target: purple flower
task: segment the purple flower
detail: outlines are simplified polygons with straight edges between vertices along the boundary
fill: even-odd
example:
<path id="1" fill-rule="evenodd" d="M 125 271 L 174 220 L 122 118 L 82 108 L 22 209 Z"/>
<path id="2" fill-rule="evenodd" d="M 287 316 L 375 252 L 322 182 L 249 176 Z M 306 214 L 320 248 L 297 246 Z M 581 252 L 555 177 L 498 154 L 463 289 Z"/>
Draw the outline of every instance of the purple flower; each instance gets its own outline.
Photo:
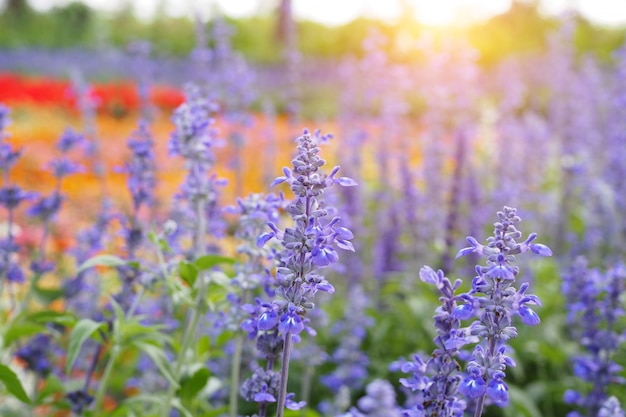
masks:
<path id="1" fill-rule="evenodd" d="M 0 170 L 6 171 L 13 167 L 21 155 L 22 150 L 14 150 L 12 146 L 4 143 L 0 143 Z M 0 130 L 0 139 L 2 134 Z"/>
<path id="2" fill-rule="evenodd" d="M 67 128 L 63 133 L 59 139 L 56 145 L 59 150 L 63 153 L 67 153 L 73 149 L 78 145 L 82 144 L 86 142 L 85 138 L 80 134 L 76 132 L 69 128 Z"/>
<path id="3" fill-rule="evenodd" d="M 574 373 L 578 378 L 591 385 L 590 392 L 570 390 L 566 391 L 565 402 L 579 406 L 588 416 L 597 416 L 607 400 L 609 386 L 613 384 L 622 384 L 626 382 L 621 375 L 622 367 L 612 360 L 624 339 L 623 327 L 618 326 L 618 318 L 625 314 L 620 298 L 626 289 L 626 267 L 619 263 L 604 273 L 598 270 L 588 269 L 586 260 L 578 258 L 564 276 L 562 287 L 568 310 L 567 322 L 570 336 L 579 342 L 585 351 L 572 357 Z"/>
<path id="4" fill-rule="evenodd" d="M 298 335 L 300 333 L 304 330 L 304 326 L 303 321 L 298 312 L 295 305 L 290 305 L 287 311 L 281 317 L 280 322 L 278 326 L 278 330 L 284 334 L 290 333 L 294 335 Z"/>
<path id="5" fill-rule="evenodd" d="M 52 194 L 46 197 L 41 198 L 25 212 L 32 217 L 37 217 L 46 222 L 53 218 L 59 211 L 61 207 L 64 197 L 57 192 L 53 192 Z"/>
<path id="6" fill-rule="evenodd" d="M 66 397 L 70 405 L 70 408 L 73 413 L 77 415 L 82 415 L 84 411 L 89 407 L 94 400 L 94 397 L 90 395 L 83 389 L 80 390 L 73 391 L 66 394 Z"/>
<path id="7" fill-rule="evenodd" d="M 401 384 L 410 389 L 415 397 L 411 402 L 411 407 L 404 410 L 405 415 L 434 415 L 452 417 L 458 417 L 462 416 L 467 404 L 459 398 L 458 392 L 474 394 L 479 381 L 484 381 L 480 378 L 467 379 L 462 383 L 457 358 L 460 354 L 459 349 L 467 343 L 472 343 L 478 340 L 475 335 L 468 335 L 460 326 L 460 316 L 471 316 L 472 310 L 459 310 L 456 302 L 464 299 L 454 294 L 461 284 L 461 279 L 451 283 L 440 269 L 437 273 L 431 268 L 426 266 L 420 269 L 420 279 L 424 282 L 435 286 L 439 291 L 441 304 L 437 309 L 434 319 L 437 335 L 434 340 L 436 347 L 432 354 L 427 360 L 423 360 L 419 355 L 415 356 L 414 361 L 404 363 L 401 370 L 412 373 L 411 379 L 400 379 Z M 480 375 L 478 369 L 475 374 Z"/>
<path id="8" fill-rule="evenodd" d="M 44 378 L 52 371 L 52 364 L 50 360 L 51 350 L 50 352 L 51 341 L 49 336 L 44 334 L 38 334 L 21 347 L 15 352 L 15 356 L 25 363 L 27 369 L 34 372 Z"/>
<path id="9" fill-rule="evenodd" d="M 523 244 L 515 241 L 523 235 L 516 227 L 521 220 L 514 208 L 504 207 L 503 211 L 497 212 L 498 220 L 494 225 L 494 235 L 487 239 L 488 244 L 484 246 L 471 237 L 466 240 L 473 246 L 461 250 L 457 257 L 475 253 L 487 258 L 486 265 L 476 267 L 477 276 L 472 280 L 472 291 L 457 298 L 464 303 L 455 307 L 452 315 L 460 319 L 477 318 L 467 329 L 470 334 L 479 338 L 482 342 L 475 346 L 471 359 L 467 365 L 467 374 L 459 387 L 459 391 L 468 397 L 477 399 L 475 415 L 482 415 L 486 395 L 497 405 L 504 406 L 508 405 L 508 388 L 504 382 L 506 368 L 515 365 L 511 358 L 506 354 L 506 341 L 517 336 L 517 330 L 512 322 L 513 315 L 520 315 L 523 323 L 529 325 L 537 325 L 540 321 L 539 317 L 528 305 L 541 305 L 538 296 L 526 294 L 529 285 L 525 282 L 518 291 L 513 285 L 520 270 L 513 263 L 515 256 L 529 251 L 546 256 L 551 255 L 551 251 L 545 246 L 531 243 L 537 237 L 533 232 Z"/>
<path id="10" fill-rule="evenodd" d="M 127 186 L 131 194 L 133 201 L 133 209 L 135 216 L 143 204 L 151 204 L 153 200 L 153 196 L 156 183 L 155 174 L 155 165 L 153 148 L 154 144 L 147 122 L 141 122 L 138 129 L 128 140 L 128 147 L 132 153 L 130 160 L 125 165 L 124 171 L 127 175 Z"/>
<path id="11" fill-rule="evenodd" d="M 20 187 L 16 186 L 6 186 L 1 188 L 0 189 L 0 205 L 4 206 L 7 210 L 11 210 L 17 207 L 22 201 L 26 201 L 34 199 L 37 195 L 34 193 L 23 191 Z"/>
<path id="12" fill-rule="evenodd" d="M 258 330 L 265 331 L 258 337 L 266 337 L 281 333 L 284 343 L 283 372 L 288 369 L 292 343 L 300 341 L 299 334 L 304 330 L 310 333 L 315 332 L 306 326 L 307 321 L 306 312 L 314 307 L 311 301 L 318 291 L 333 293 L 335 288 L 320 274 L 320 270 L 337 262 L 339 257 L 334 247 L 340 247 L 346 250 L 354 250 L 349 240 L 354 236 L 348 229 L 340 225 L 341 221 L 339 217 L 327 218 L 336 211 L 324 203 L 322 196 L 327 188 L 336 184 L 343 185 L 355 185 L 347 179 L 334 180 L 339 168 L 335 168 L 329 176 L 319 171 L 326 162 L 319 157 L 319 145 L 330 138 L 317 132 L 312 136 L 306 129 L 297 140 L 298 155 L 292 161 L 293 169 L 283 168 L 283 175 L 274 181 L 273 185 L 288 183 L 295 198 L 286 205 L 286 210 L 293 220 L 293 225 L 282 230 L 275 225 L 273 219 L 267 223 L 272 232 L 260 233 L 255 245 L 262 249 L 271 239 L 276 238 L 284 249 L 274 254 L 273 258 L 277 261 L 276 278 L 278 285 L 272 307 L 261 312 L 257 326 Z M 281 383 L 277 399 L 280 416 L 287 403 L 287 377 Z M 253 323 L 246 321 L 244 325 L 252 336 Z"/>
<path id="13" fill-rule="evenodd" d="M 50 167 L 53 172 L 54 176 L 59 179 L 72 174 L 84 172 L 84 167 L 81 165 L 71 161 L 66 158 L 60 158 L 50 162 Z"/>
<path id="14" fill-rule="evenodd" d="M 502 407 L 507 407 L 509 400 L 508 387 L 500 377 L 495 377 L 490 381 L 486 391 L 488 397 L 496 404 Z M 501 375 L 503 378 L 504 374 Z"/>
<path id="15" fill-rule="evenodd" d="M 485 394 L 486 390 L 486 383 L 484 379 L 480 373 L 477 370 L 467 376 L 459 385 L 458 390 L 464 395 L 469 398 L 477 398 Z"/>

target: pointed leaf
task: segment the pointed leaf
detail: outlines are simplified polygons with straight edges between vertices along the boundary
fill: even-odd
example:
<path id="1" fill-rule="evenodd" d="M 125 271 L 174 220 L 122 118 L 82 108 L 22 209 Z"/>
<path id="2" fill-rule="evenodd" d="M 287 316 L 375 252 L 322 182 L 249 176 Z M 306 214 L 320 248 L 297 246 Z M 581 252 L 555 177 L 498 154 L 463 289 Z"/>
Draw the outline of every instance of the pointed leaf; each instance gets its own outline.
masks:
<path id="1" fill-rule="evenodd" d="M 181 398 L 190 400 L 194 398 L 206 385 L 211 373 L 206 367 L 202 367 L 194 372 L 191 376 L 181 381 L 180 396 Z"/>
<path id="2" fill-rule="evenodd" d="M 3 345 L 6 347 L 10 346 L 13 342 L 21 337 L 27 336 L 31 336 L 41 332 L 45 330 L 45 327 L 43 325 L 34 323 L 25 323 L 20 321 L 12 324 L 10 328 L 6 332 L 4 336 Z"/>
<path id="3" fill-rule="evenodd" d="M 31 401 L 25 391 L 21 382 L 15 373 L 10 368 L 5 365 L 0 365 L 0 380 L 5 386 L 7 390 L 15 397 L 21 401 L 30 405 Z"/>
<path id="4" fill-rule="evenodd" d="M 193 287 L 196 281 L 198 274 L 198 269 L 192 264 L 183 261 L 179 265 L 179 272 L 181 279 L 187 283 L 189 287 Z"/>
<path id="5" fill-rule="evenodd" d="M 106 323 L 99 323 L 89 319 L 81 319 L 73 329 L 70 335 L 69 345 L 66 363 L 66 373 L 69 374 L 84 342 L 89 338 L 99 329 L 103 327 Z"/>
<path id="6" fill-rule="evenodd" d="M 173 372 L 171 368 L 170 362 L 163 350 L 151 344 L 137 341 L 133 343 L 137 348 L 149 356 L 160 371 L 163 376 L 175 387 L 179 387 L 179 383 L 175 380 Z"/>
<path id="7" fill-rule="evenodd" d="M 126 265 L 127 262 L 121 258 L 113 255 L 105 254 L 100 254 L 102 255 L 97 255 L 91 258 L 86 261 L 78 268 L 77 273 L 79 273 L 87 269 L 97 266 L 101 266 L 114 267 Z"/>
<path id="8" fill-rule="evenodd" d="M 218 255 L 206 255 L 202 256 L 195 260 L 194 264 L 199 271 L 208 270 L 219 264 L 230 264 L 230 265 L 234 264 L 236 260 L 234 258 Z"/>

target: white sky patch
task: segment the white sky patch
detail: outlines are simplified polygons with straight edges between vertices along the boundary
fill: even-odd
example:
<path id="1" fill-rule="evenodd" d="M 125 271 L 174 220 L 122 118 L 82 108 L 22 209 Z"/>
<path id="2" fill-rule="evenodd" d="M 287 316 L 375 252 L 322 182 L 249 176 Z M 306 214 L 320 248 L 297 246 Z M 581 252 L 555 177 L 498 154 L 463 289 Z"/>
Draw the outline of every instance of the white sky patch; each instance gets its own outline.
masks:
<path id="1" fill-rule="evenodd" d="M 606 25 L 618 25 L 626 23 L 626 0 L 578 0 L 578 7 L 581 13 L 590 20 Z"/>
<path id="2" fill-rule="evenodd" d="M 497 14 L 506 12 L 513 0 L 293 0 L 294 11 L 298 19 L 307 19 L 330 25 L 344 24 L 360 16 L 365 16 L 390 21 L 400 18 L 405 11 L 402 6 L 403 2 L 415 10 L 417 19 L 426 25 L 443 25 L 459 23 L 463 24 L 485 19 Z M 161 6 L 167 14 L 174 16 L 192 16 L 197 12 L 206 19 L 219 10 L 232 17 L 249 17 L 255 15 L 260 10 L 270 10 L 278 4 L 279 0 L 81 0 L 88 6 L 107 12 L 116 12 L 130 4 L 139 18 L 148 19 L 154 17 Z M 546 14 L 557 15 L 573 5 L 585 17 L 596 23 L 604 25 L 626 25 L 626 0 L 540 0 L 540 8 Z M 46 11 L 55 6 L 67 5 L 72 0 L 28 0 L 36 10 Z M 0 0 L 0 5 L 6 3 L 7 0 Z"/>

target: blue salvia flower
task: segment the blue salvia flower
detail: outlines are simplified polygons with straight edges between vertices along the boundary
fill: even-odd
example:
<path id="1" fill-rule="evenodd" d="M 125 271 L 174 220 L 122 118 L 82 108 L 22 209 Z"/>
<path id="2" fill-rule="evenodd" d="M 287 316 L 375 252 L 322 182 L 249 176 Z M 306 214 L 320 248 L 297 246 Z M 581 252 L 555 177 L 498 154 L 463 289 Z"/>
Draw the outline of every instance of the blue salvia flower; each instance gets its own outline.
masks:
<path id="1" fill-rule="evenodd" d="M 38 334 L 32 338 L 15 352 L 15 356 L 21 360 L 25 364 L 27 369 L 34 372 L 41 377 L 44 378 L 52 371 L 53 367 L 51 359 L 52 357 L 52 350 L 50 336 L 43 334 Z"/>
<path id="2" fill-rule="evenodd" d="M 10 124 L 11 120 L 9 116 L 10 112 L 10 109 L 6 106 L 1 103 L 0 104 L 0 140 L 4 139 L 6 136 L 5 130 L 9 124 Z"/>
<path id="3" fill-rule="evenodd" d="M 591 417 L 599 415 L 599 411 L 608 399 L 608 390 L 611 384 L 623 384 L 626 380 L 620 376 L 622 369 L 612 358 L 626 338 L 617 328 L 617 320 L 625 313 L 619 298 L 626 289 L 626 266 L 619 264 L 602 274 L 599 270 L 588 269 L 585 259 L 578 258 L 569 272 L 563 278 L 563 292 L 567 301 L 568 311 L 567 321 L 571 330 L 571 336 L 578 340 L 587 353 L 573 356 L 574 374 L 583 381 L 591 385 L 591 390 L 585 394 L 583 391 L 567 390 L 564 398 L 566 403 L 577 405 L 582 411 L 569 412 L 568 417 Z"/>
<path id="4" fill-rule="evenodd" d="M 152 50 L 152 44 L 148 41 L 137 40 L 132 42 L 127 46 L 127 50 L 131 56 L 132 67 L 137 84 L 138 95 L 140 100 L 140 105 L 141 119 L 146 123 L 153 119 L 154 110 L 150 100 L 150 94 L 152 79 L 154 78 L 155 66 L 150 57 Z"/>
<path id="5" fill-rule="evenodd" d="M 151 206 L 154 199 L 154 191 L 156 183 L 155 174 L 154 143 L 146 121 L 140 122 L 138 130 L 134 132 L 128 140 L 128 147 L 131 151 L 131 157 L 124 167 L 124 171 L 127 175 L 127 186 L 133 202 L 131 218 L 124 221 L 124 234 L 129 256 L 132 259 L 136 250 L 142 242 L 143 238 L 143 232 L 140 224 L 139 217 L 142 206 Z"/>
<path id="6" fill-rule="evenodd" d="M 603 403 L 596 417 L 625 417 L 626 413 L 621 407 L 619 400 L 615 397 L 611 396 Z"/>
<path id="7" fill-rule="evenodd" d="M 266 229 L 268 222 L 277 223 L 280 216 L 280 209 L 286 205 L 283 195 L 270 194 L 266 195 L 258 194 L 252 194 L 245 198 L 236 200 L 238 205 L 227 210 L 240 215 L 239 226 L 235 234 L 241 241 L 237 248 L 237 252 L 247 258 L 246 262 L 242 262 L 235 265 L 236 275 L 232 283 L 244 290 L 249 291 L 262 286 L 269 295 L 273 295 L 269 282 L 270 275 L 266 267 L 266 262 L 274 258 L 276 249 L 268 245 L 260 247 L 256 244 L 258 238 Z"/>
<path id="8" fill-rule="evenodd" d="M 333 293 L 335 288 L 319 273 L 320 269 L 338 262 L 336 247 L 346 250 L 354 250 L 350 241 L 354 236 L 349 229 L 340 226 L 341 219 L 336 217 L 329 221 L 326 218 L 330 210 L 321 198 L 326 188 L 336 184 L 346 186 L 357 185 L 354 181 L 346 177 L 335 178 L 340 168 L 335 167 L 329 175 L 319 172 L 326 162 L 319 157 L 319 144 L 328 141 L 330 136 L 323 136 L 317 132 L 313 136 L 306 129 L 297 140 L 298 155 L 292 160 L 293 170 L 285 167 L 283 171 L 284 175 L 273 181 L 272 185 L 288 183 L 295 197 L 287 209 L 295 224 L 281 231 L 273 222 L 269 224 L 271 231 L 263 234 L 259 237 L 257 244 L 262 246 L 274 237 L 280 241 L 284 249 L 277 257 L 278 265 L 276 272 L 277 287 L 275 300 L 271 303 L 259 303 L 257 322 L 247 327 L 262 332 L 280 332 L 284 341 L 280 388 L 277 399 L 277 417 L 282 417 L 285 405 L 289 405 L 286 394 L 289 362 L 293 340 L 299 340 L 299 334 L 307 328 L 306 311 L 315 307 L 311 301 L 318 291 Z"/>
<path id="9" fill-rule="evenodd" d="M 424 282 L 435 286 L 441 295 L 439 299 L 442 304 L 437 309 L 434 318 L 437 335 L 434 340 L 436 348 L 430 357 L 426 360 L 416 354 L 414 361 L 403 363 L 401 370 L 412 374 L 411 378 L 399 380 L 403 385 L 413 391 L 414 398 L 410 400 L 411 407 L 403 411 L 403 416 L 410 417 L 436 416 L 441 417 L 462 417 L 467 403 L 458 396 L 458 388 L 461 381 L 460 366 L 456 359 L 460 352 L 459 348 L 465 344 L 478 342 L 478 338 L 461 328 L 460 320 L 453 314 L 457 307 L 457 301 L 461 301 L 461 297 L 454 293 L 460 286 L 462 282 L 459 278 L 452 284 L 441 269 L 437 272 L 425 265 L 420 271 L 420 279 Z"/>
<path id="10" fill-rule="evenodd" d="M 168 145 L 170 155 L 179 155 L 185 158 L 188 173 L 184 182 L 181 186 L 181 193 L 175 197 L 180 202 L 188 202 L 188 207 L 180 207 L 184 204 L 176 204 L 178 212 L 176 220 L 179 228 L 186 228 L 193 233 L 194 239 L 193 249 L 196 255 L 206 251 L 205 233 L 209 231 L 215 235 L 221 234 L 222 223 L 217 218 L 221 212 L 217 207 L 219 187 L 224 185 L 224 181 L 209 173 L 215 162 L 214 148 L 220 143 L 217 138 L 217 130 L 212 127 L 214 121 L 211 114 L 217 110 L 217 105 L 204 97 L 198 87 L 191 85 L 186 85 L 186 101 L 176 109 L 172 118 L 175 128 Z"/>
<path id="11" fill-rule="evenodd" d="M 401 417 L 402 415 L 396 403 L 396 395 L 392 384 L 385 380 L 378 379 L 371 382 L 366 388 L 366 395 L 358 400 L 357 404 L 358 408 L 352 408 L 340 417 Z"/>
<path id="12" fill-rule="evenodd" d="M 29 192 L 23 190 L 19 187 L 10 183 L 10 170 L 21 155 L 21 151 L 14 150 L 12 146 L 2 141 L 9 136 L 4 130 L 10 122 L 9 109 L 0 103 L 0 168 L 3 172 L 3 185 L 0 189 L 0 206 L 3 206 L 7 211 L 7 237 L 0 240 L 0 280 L 6 279 L 9 283 L 23 283 L 25 279 L 25 275 L 20 265 L 12 259 L 12 254 L 19 253 L 19 247 L 14 241 L 13 231 L 14 225 L 15 210 L 22 202 L 32 200 L 36 198 L 36 194 Z M 4 283 L 0 281 L 0 293 L 2 293 Z"/>
<path id="13" fill-rule="evenodd" d="M 4 171 L 5 175 L 5 183 L 8 179 L 8 172 L 13 165 L 14 165 L 21 154 L 21 150 L 15 150 L 10 144 L 4 143 L 4 139 L 9 137 L 9 135 L 6 131 L 7 126 L 11 123 L 10 112 L 9 108 L 0 103 L 0 170 Z"/>
<path id="14" fill-rule="evenodd" d="M 348 298 L 350 302 L 346 306 L 344 319 L 336 323 L 331 330 L 331 334 L 341 335 L 340 343 L 330 359 L 336 366 L 332 372 L 321 377 L 321 382 L 333 392 L 340 393 L 343 386 L 353 390 L 361 390 L 368 374 L 369 357 L 360 349 L 367 333 L 367 328 L 373 324 L 372 318 L 367 315 L 365 311 L 368 305 L 368 300 L 363 289 L 359 284 L 350 288 Z"/>
<path id="15" fill-rule="evenodd" d="M 540 321 L 539 317 L 529 306 L 541 304 L 537 296 L 526 293 L 530 284 L 524 282 L 518 290 L 513 286 L 520 269 L 512 264 L 516 255 L 530 251 L 543 256 L 551 256 L 552 252 L 547 246 L 533 242 L 537 236 L 534 232 L 523 243 L 516 243 L 523 235 L 515 226 L 521 221 L 516 209 L 505 206 L 503 210 L 498 212 L 498 220 L 494 225 L 494 235 L 487 239 L 487 245 L 482 245 L 473 237 L 466 238 L 470 246 L 459 251 L 457 258 L 472 253 L 488 258 L 485 266 L 476 266 L 477 276 L 473 278 L 471 291 L 460 296 L 460 302 L 451 314 L 454 318 L 462 320 L 477 318 L 466 331 L 473 336 L 478 336 L 482 342 L 474 348 L 472 356 L 468 363 L 465 376 L 458 388 L 461 393 L 470 399 L 476 399 L 475 417 L 482 415 L 485 400 L 487 396 L 493 403 L 505 407 L 509 402 L 508 387 L 504 380 L 506 367 L 516 365 L 507 354 L 507 341 L 517 336 L 517 331 L 512 321 L 513 316 L 520 316 L 523 323 L 529 325 L 537 325 Z"/>
<path id="16" fill-rule="evenodd" d="M 78 146 L 86 144 L 86 140 L 83 135 L 80 134 L 69 128 L 67 128 L 63 133 L 59 139 L 56 144 L 57 149 L 64 154 L 69 152 L 74 149 Z"/>

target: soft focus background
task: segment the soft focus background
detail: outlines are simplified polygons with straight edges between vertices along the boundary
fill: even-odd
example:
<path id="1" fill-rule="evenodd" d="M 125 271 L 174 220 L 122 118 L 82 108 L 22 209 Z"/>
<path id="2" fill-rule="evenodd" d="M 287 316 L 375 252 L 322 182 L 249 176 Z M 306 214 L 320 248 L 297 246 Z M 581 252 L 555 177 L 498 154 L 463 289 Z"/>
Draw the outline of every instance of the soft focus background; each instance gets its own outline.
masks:
<path id="1" fill-rule="evenodd" d="M 319 302 L 324 313 L 315 319 L 319 335 L 296 349 L 290 385 L 310 405 L 298 416 L 336 416 L 363 395 L 367 382 L 384 377 L 397 387 L 400 374 L 391 364 L 418 351 L 431 352 L 436 295 L 416 277 L 421 266 L 429 264 L 470 285 L 476 259 L 453 259 L 469 234 L 483 242 L 503 205 L 520 208 L 524 238 L 533 231 L 555 254 L 549 259 L 520 260 L 521 277 L 543 301 L 540 326 L 520 329 L 512 344 L 518 367 L 510 369 L 511 407 L 489 407 L 486 416 L 562 417 L 575 408 L 562 399 L 566 389 L 591 385 L 577 380 L 570 358 L 583 350 L 567 314 L 573 302 L 562 291 L 563 281 L 579 256 L 602 271 L 625 259 L 626 231 L 626 2 L 618 0 L 192 0 L 0 0 L 0 103 L 12 109 L 3 140 L 23 150 L 21 158 L 4 180 L 45 195 L 57 186 L 48 164 L 58 153 L 55 143 L 67 127 L 83 134 L 92 146 L 72 156 L 85 167 L 62 181 L 63 206 L 49 225 L 19 209 L 10 221 L 20 248 L 19 259 L 26 269 L 30 259 L 43 254 L 62 265 L 43 280 L 49 288 L 64 288 L 78 262 L 67 260 L 77 244 L 78 232 L 90 226 L 106 204 L 116 216 L 106 233 L 108 240 L 98 252 L 125 254 L 126 219 L 131 217 L 145 236 L 141 254 L 151 252 L 145 235 L 171 217 L 186 165 L 168 152 L 173 112 L 185 99 L 185 83 L 202 85 L 216 104 L 215 123 L 224 146 L 216 149 L 215 174 L 228 180 L 219 197 L 215 214 L 224 227 L 212 239 L 217 252 L 236 257 L 237 216 L 224 209 L 250 193 L 271 192 L 269 185 L 294 156 L 294 139 L 305 127 L 335 134 L 321 156 L 361 185 L 330 196 L 355 233 L 356 254 L 342 255 L 341 265 L 328 274 L 338 291 L 332 299 Z M 148 123 L 155 144 L 155 195 L 149 209 L 135 214 L 124 168 L 133 155 L 127 144 L 140 119 Z M 106 410 L 115 410 L 127 397 L 147 390 L 136 351 L 126 355 L 105 399 Z M 217 353 L 206 360 L 213 382 L 202 387 L 206 402 L 216 410 L 228 403 L 225 356 Z M 219 353 L 236 329 L 221 339 L 210 316 L 202 325 Z M 48 300 L 56 311 L 68 308 L 60 293 L 31 308 L 41 308 Z M 67 415 L 67 410 L 39 404 L 35 415 Z M 616 378 L 607 390 L 625 403 L 626 389 Z M 22 415 L 19 408 L 0 402 L 0 416 Z M 614 351 L 616 363 L 626 363 L 624 347 L 617 342 Z M 241 400 L 240 413 L 254 413 L 255 407 Z M 15 286 L 18 299 L 29 290 Z M 0 217 L 5 232 L 9 217 Z M 624 332 L 623 317 L 615 331 Z"/>

